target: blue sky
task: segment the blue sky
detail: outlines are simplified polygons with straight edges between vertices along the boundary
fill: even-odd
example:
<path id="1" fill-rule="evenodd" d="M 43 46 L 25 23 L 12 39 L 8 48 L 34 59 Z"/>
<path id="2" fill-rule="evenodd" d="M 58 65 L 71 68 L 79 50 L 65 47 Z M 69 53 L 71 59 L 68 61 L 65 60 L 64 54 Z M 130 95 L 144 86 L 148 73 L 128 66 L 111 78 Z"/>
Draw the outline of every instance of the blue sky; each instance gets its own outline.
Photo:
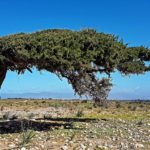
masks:
<path id="1" fill-rule="evenodd" d="M 130 46 L 139 45 L 143 45 L 150 48 L 150 9 L 150 0 L 127 0 L 125 1 L 117 0 L 52 0 L 4 0 L 0 2 L 0 36 L 6 35 L 19 32 L 33 32 L 39 30 L 51 28 L 65 28 L 74 30 L 78 30 L 86 28 L 93 28 L 99 31 L 119 35 L 120 38 L 124 39 L 124 43 L 129 43 Z M 73 97 L 73 91 L 71 87 L 66 80 L 61 81 L 53 74 L 46 72 L 37 72 L 35 68 L 32 74 L 26 71 L 24 75 L 18 75 L 13 72 L 8 72 L 7 76 L 1 90 L 1 94 L 3 94 L 6 96 L 15 93 L 38 93 L 47 92 L 51 97 L 68 98 Z M 150 99 L 150 72 L 143 75 L 126 77 L 122 77 L 120 74 L 116 73 L 111 76 L 113 76 L 113 80 L 114 86 L 110 94 L 110 98 L 131 99 Z"/>

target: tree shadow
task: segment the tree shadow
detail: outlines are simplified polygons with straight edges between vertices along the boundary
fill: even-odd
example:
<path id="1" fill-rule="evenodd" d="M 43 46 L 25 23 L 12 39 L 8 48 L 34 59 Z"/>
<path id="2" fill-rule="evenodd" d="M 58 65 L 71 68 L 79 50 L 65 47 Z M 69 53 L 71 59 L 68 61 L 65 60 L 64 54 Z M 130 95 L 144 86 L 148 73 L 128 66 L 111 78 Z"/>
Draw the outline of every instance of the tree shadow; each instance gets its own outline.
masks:
<path id="1" fill-rule="evenodd" d="M 0 124 L 0 134 L 18 133 L 19 133 L 25 130 L 30 129 L 36 131 L 49 131 L 53 129 L 61 129 L 59 128 L 68 129 L 72 129 L 81 130 L 84 128 L 75 128 L 72 123 L 75 122 L 88 122 L 93 121 L 96 119 L 76 118 L 38 118 L 35 120 L 25 120 L 27 119 L 19 120 L 20 119 L 5 121 L 1 121 Z"/>
<path id="2" fill-rule="evenodd" d="M 44 120 L 55 121 L 60 122 L 58 121 L 67 122 L 90 122 L 97 121 L 97 119 L 91 118 L 67 118 L 55 117 L 57 118 L 49 117 L 46 117 L 42 118 L 38 118 L 35 120 Z"/>
<path id="3" fill-rule="evenodd" d="M 68 129 L 72 127 L 70 123 L 63 123 L 47 122 L 42 122 L 30 120 L 9 120 L 11 121 L 6 121 L 0 122 L 0 134 L 16 133 L 22 132 L 23 130 L 32 129 L 30 130 L 41 131 L 52 130 L 53 128 L 57 129 L 61 127 Z"/>

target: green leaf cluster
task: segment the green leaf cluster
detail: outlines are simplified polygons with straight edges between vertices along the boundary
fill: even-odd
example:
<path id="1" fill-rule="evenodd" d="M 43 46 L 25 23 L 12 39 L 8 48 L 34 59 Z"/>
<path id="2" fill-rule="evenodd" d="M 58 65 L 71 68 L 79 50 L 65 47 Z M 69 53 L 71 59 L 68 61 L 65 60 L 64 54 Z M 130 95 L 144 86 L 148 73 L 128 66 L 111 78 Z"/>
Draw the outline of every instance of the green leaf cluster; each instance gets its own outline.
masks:
<path id="1" fill-rule="evenodd" d="M 21 33 L 7 36 L 3 37 L 0 37 L 0 72 L 5 72 L 4 70 L 16 71 L 23 74 L 26 69 L 30 71 L 32 67 L 36 67 L 39 71 L 44 70 L 54 73 L 60 77 L 60 78 L 65 77 L 72 86 L 76 93 L 80 95 L 89 95 L 95 99 L 105 99 L 109 90 L 111 86 L 110 81 L 110 77 L 112 72 L 118 71 L 122 74 L 126 75 L 133 74 L 140 74 L 150 70 L 150 66 L 147 66 L 145 62 L 150 62 L 150 50 L 142 46 L 138 47 L 130 47 L 117 37 L 117 36 L 109 34 L 101 33 L 91 29 L 76 31 L 56 29 L 49 29 L 29 34 Z M 96 73 L 104 73 L 108 75 L 108 78 L 103 79 L 99 80 L 96 76 Z"/>

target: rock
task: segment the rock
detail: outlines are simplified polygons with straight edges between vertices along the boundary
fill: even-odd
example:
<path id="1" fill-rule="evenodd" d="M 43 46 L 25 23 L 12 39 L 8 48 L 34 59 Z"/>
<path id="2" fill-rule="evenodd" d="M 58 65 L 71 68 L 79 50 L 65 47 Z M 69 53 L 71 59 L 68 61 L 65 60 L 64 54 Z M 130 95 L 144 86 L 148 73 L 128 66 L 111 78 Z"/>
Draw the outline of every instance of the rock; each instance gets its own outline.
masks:
<path id="1" fill-rule="evenodd" d="M 42 140 L 42 137 L 39 136 L 38 139 L 41 140 Z"/>
<path id="2" fill-rule="evenodd" d="M 129 148 L 131 149 L 135 149 L 135 145 L 132 143 L 130 143 Z"/>
<path id="3" fill-rule="evenodd" d="M 19 150 L 27 150 L 25 149 L 27 148 L 23 147 Z"/>
<path id="4" fill-rule="evenodd" d="M 144 145 L 142 144 L 137 143 L 136 145 L 135 143 L 135 147 L 138 148 L 144 148 Z"/>
<path id="5" fill-rule="evenodd" d="M 73 144 L 73 141 L 69 141 L 69 144 Z"/>
<path id="6" fill-rule="evenodd" d="M 17 137 L 15 140 L 17 143 L 19 141 Z"/>
<path id="7" fill-rule="evenodd" d="M 91 143 L 89 143 L 89 146 L 93 146 L 93 144 Z"/>
<path id="8" fill-rule="evenodd" d="M 44 145 L 42 144 L 40 144 L 41 148 L 44 148 Z"/>
<path id="9" fill-rule="evenodd" d="M 111 149 L 113 149 L 115 147 L 112 145 L 107 146 Z"/>
<path id="10" fill-rule="evenodd" d="M 109 149 L 105 146 L 99 145 L 95 146 L 100 149 L 108 150 L 106 149 Z"/>
<path id="11" fill-rule="evenodd" d="M 14 148 L 15 146 L 15 144 L 10 144 L 9 146 L 10 148 Z"/>
<path id="12" fill-rule="evenodd" d="M 112 141 L 116 141 L 116 137 L 112 137 Z"/>
<path id="13" fill-rule="evenodd" d="M 69 139 L 67 139 L 66 138 L 65 143 L 68 143 L 69 141 Z"/>
<path id="14" fill-rule="evenodd" d="M 65 144 L 65 146 L 63 146 L 62 145 L 61 150 L 68 150 L 68 148 Z"/>
<path id="15" fill-rule="evenodd" d="M 121 142 L 121 147 L 119 148 L 126 149 L 124 150 L 129 149 L 128 143 L 124 142 Z"/>
<path id="16" fill-rule="evenodd" d="M 122 142 L 120 143 L 121 147 L 124 147 L 125 144 Z"/>
<path id="17" fill-rule="evenodd" d="M 82 144 L 80 144 L 81 150 L 85 150 L 86 148 L 86 146 Z"/>
<path id="18" fill-rule="evenodd" d="M 133 137 L 132 140 L 134 143 L 136 141 Z"/>
<path id="19" fill-rule="evenodd" d="M 91 135 L 91 138 L 95 138 L 95 135 Z"/>
<path id="20" fill-rule="evenodd" d="M 63 124 L 60 128 L 62 131 L 64 128 Z"/>

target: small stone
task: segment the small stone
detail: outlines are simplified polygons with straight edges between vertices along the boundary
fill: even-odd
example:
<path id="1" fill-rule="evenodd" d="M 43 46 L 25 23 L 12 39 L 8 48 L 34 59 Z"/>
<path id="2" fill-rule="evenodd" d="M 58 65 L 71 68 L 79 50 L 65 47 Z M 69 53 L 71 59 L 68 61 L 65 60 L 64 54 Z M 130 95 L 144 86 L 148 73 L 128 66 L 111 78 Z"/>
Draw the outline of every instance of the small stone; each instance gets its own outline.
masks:
<path id="1" fill-rule="evenodd" d="M 129 145 L 130 149 L 135 149 L 135 147 L 133 143 L 132 143 Z"/>
<path id="2" fill-rule="evenodd" d="M 114 146 L 112 145 L 107 146 L 112 149 L 113 149 Z"/>
<path id="3" fill-rule="evenodd" d="M 109 149 L 105 146 L 97 145 L 96 147 L 100 149 L 108 150 L 106 149 Z"/>
<path id="4" fill-rule="evenodd" d="M 63 124 L 60 128 L 61 130 L 64 129 L 64 128 Z"/>
<path id="5" fill-rule="evenodd" d="M 83 139 L 86 141 L 88 141 L 88 138 L 86 137 Z"/>
<path id="6" fill-rule="evenodd" d="M 69 141 L 69 144 L 73 144 L 73 141 Z"/>
<path id="7" fill-rule="evenodd" d="M 122 142 L 120 143 L 121 147 L 124 147 L 124 143 Z"/>
<path id="8" fill-rule="evenodd" d="M 43 144 L 39 145 L 43 148 L 44 148 L 44 145 Z"/>
<path id="9" fill-rule="evenodd" d="M 42 137 L 38 137 L 39 140 L 42 140 Z"/>
<path id="10" fill-rule="evenodd" d="M 68 148 L 65 144 L 65 146 L 63 146 L 62 145 L 61 150 L 68 150 Z"/>
<path id="11" fill-rule="evenodd" d="M 17 143 L 19 141 L 17 137 L 15 140 Z"/>
<path id="12" fill-rule="evenodd" d="M 80 144 L 81 150 L 85 150 L 86 148 L 86 146 L 82 144 Z"/>
<path id="13" fill-rule="evenodd" d="M 15 144 L 10 144 L 9 146 L 10 148 L 14 148 L 15 146 Z"/>
<path id="14" fill-rule="evenodd" d="M 89 146 L 93 146 L 93 144 L 91 143 L 89 143 Z"/>
<path id="15" fill-rule="evenodd" d="M 116 138 L 114 137 L 113 136 L 112 141 L 116 141 Z"/>
<path id="16" fill-rule="evenodd" d="M 68 143 L 69 141 L 69 139 L 67 139 L 66 138 L 65 143 Z"/>
<path id="17" fill-rule="evenodd" d="M 93 135 L 91 135 L 91 138 L 95 138 L 95 136 Z"/>
<path id="18" fill-rule="evenodd" d="M 24 147 L 22 147 L 21 150 L 26 150 L 26 148 Z"/>
<path id="19" fill-rule="evenodd" d="M 144 148 L 144 145 L 142 144 L 137 143 L 136 145 L 135 143 L 135 147 L 138 148 Z"/>

